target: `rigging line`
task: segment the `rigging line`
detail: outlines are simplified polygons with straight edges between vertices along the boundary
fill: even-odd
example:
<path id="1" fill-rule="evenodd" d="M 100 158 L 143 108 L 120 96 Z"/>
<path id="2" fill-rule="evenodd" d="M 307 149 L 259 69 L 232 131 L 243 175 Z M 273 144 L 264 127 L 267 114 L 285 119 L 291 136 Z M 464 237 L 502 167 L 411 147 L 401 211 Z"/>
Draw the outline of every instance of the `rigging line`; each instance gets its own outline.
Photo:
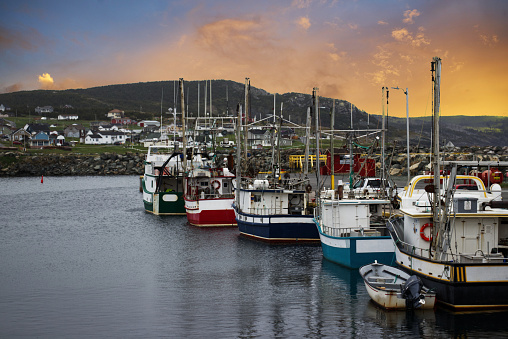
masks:
<path id="1" fill-rule="evenodd" d="M 426 104 L 425 112 L 424 113 L 424 117 L 422 118 L 422 122 L 421 129 L 418 141 L 417 148 L 418 149 L 419 147 L 423 132 L 424 122 L 425 122 L 425 118 L 427 115 L 428 108 L 429 98 L 432 93 L 432 88 L 430 92 L 429 92 Z"/>

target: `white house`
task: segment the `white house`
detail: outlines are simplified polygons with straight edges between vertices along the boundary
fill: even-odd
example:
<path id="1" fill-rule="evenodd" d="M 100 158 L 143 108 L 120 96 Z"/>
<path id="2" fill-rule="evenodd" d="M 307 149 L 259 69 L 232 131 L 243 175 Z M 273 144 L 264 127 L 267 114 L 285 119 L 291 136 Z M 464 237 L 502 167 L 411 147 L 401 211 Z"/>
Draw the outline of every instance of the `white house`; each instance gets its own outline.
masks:
<path id="1" fill-rule="evenodd" d="M 57 119 L 60 120 L 78 120 L 78 115 L 58 115 Z"/>
<path id="2" fill-rule="evenodd" d="M 160 122 L 159 121 L 143 120 L 136 124 L 141 127 L 145 127 L 154 126 L 158 127 L 160 126 Z"/>
<path id="3" fill-rule="evenodd" d="M 93 132 L 89 131 L 85 138 L 85 144 L 103 145 L 104 144 L 113 144 L 117 142 L 121 143 L 125 143 L 127 137 L 125 133 L 116 131 L 101 131 Z"/>
<path id="4" fill-rule="evenodd" d="M 54 109 L 53 108 L 52 106 L 45 106 L 41 107 L 37 106 L 35 109 L 35 113 L 41 114 L 44 113 L 52 113 Z"/>

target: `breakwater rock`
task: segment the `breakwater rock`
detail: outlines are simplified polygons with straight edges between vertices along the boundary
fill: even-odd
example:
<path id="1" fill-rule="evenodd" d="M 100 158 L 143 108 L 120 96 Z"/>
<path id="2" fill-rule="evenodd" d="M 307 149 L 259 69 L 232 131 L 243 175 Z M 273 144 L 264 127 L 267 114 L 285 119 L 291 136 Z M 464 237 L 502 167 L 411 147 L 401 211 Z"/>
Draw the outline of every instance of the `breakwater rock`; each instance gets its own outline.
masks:
<path id="1" fill-rule="evenodd" d="M 0 176 L 39 176 L 43 175 L 50 176 L 65 176 L 69 175 L 74 176 L 101 175 L 139 175 L 144 173 L 143 160 L 145 155 L 141 153 L 128 153 L 124 154 L 104 153 L 99 155 L 61 154 L 50 154 L 32 155 L 16 152 L 0 152 L 1 162 Z"/>

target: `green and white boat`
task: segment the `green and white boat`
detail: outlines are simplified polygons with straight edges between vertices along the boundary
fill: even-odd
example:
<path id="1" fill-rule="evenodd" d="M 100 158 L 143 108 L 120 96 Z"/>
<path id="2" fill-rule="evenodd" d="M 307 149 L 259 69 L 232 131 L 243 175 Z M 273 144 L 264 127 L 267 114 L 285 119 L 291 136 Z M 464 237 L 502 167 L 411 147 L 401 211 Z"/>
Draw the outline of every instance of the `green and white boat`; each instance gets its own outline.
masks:
<path id="1" fill-rule="evenodd" d="M 184 196 L 184 185 L 183 154 L 175 151 L 174 146 L 150 146 L 144 162 L 145 171 L 142 181 L 142 188 L 144 207 L 146 211 L 158 215 L 186 215 Z"/>

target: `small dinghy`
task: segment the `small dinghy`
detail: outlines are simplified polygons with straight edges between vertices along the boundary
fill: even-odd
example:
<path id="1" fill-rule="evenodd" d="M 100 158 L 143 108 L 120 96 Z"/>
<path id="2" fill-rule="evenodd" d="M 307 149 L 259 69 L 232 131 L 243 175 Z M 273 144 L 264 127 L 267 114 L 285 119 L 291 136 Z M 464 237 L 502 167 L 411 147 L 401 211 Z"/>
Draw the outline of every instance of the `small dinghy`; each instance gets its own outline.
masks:
<path id="1" fill-rule="evenodd" d="M 363 266 L 359 270 L 369 295 L 374 302 L 385 309 L 434 309 L 436 296 L 434 292 L 429 291 L 417 276 L 411 276 L 400 269 L 382 264 L 377 262 Z"/>

